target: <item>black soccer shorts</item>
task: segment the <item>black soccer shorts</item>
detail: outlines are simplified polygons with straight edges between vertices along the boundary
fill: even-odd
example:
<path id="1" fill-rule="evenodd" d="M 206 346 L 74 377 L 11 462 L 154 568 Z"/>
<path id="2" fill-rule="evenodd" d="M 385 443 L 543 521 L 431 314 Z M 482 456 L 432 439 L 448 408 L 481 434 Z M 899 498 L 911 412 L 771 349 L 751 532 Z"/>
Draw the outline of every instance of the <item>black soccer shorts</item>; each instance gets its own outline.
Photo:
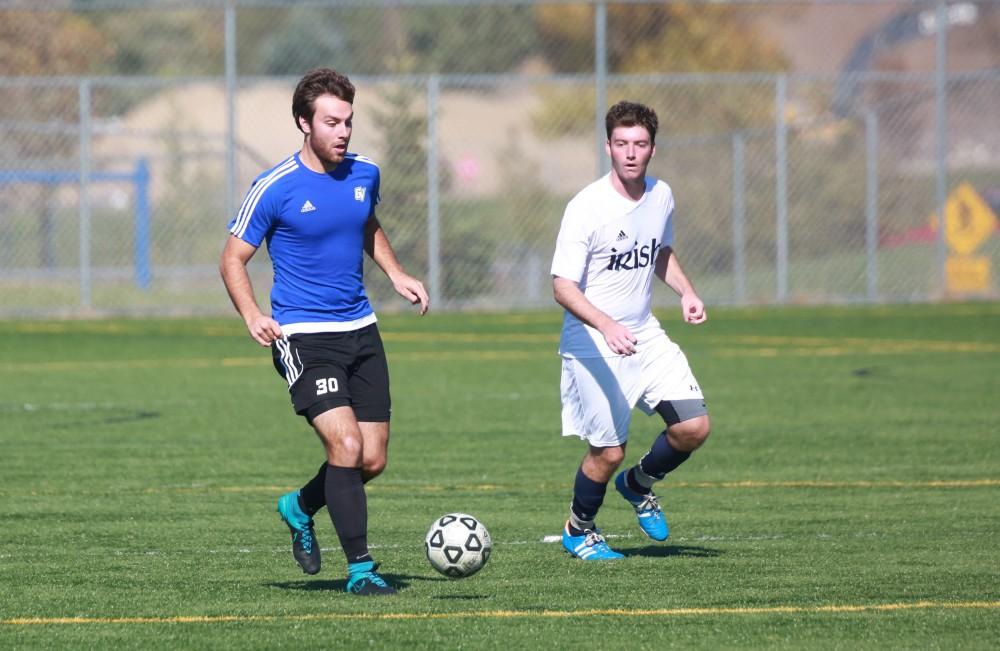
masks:
<path id="1" fill-rule="evenodd" d="M 388 368 L 383 345 L 376 323 L 354 331 L 296 334 L 272 342 L 272 356 L 275 369 L 288 382 L 291 401 L 296 412 L 310 422 L 321 413 L 337 407 L 351 406 L 359 422 L 386 422 L 390 420 L 391 406 Z"/>

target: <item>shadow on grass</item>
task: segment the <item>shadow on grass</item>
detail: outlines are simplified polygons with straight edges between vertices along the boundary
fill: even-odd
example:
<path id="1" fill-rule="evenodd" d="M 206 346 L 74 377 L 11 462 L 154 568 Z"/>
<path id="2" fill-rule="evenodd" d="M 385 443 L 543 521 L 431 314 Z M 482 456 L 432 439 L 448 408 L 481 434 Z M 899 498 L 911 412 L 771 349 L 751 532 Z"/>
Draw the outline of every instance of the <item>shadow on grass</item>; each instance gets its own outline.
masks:
<path id="1" fill-rule="evenodd" d="M 628 549 L 623 549 L 617 550 L 627 557 L 637 556 L 638 557 L 692 557 L 696 558 L 703 557 L 716 557 L 722 554 L 721 550 L 697 546 L 675 545 L 648 545 L 643 547 Z"/>
<path id="2" fill-rule="evenodd" d="M 338 580 L 305 580 L 265 583 L 263 586 L 285 590 L 310 591 L 325 591 L 344 592 L 346 588 L 346 578 Z M 407 589 L 413 581 L 420 581 L 446 582 L 450 580 L 444 577 L 432 577 L 381 573 L 381 575 L 387 582 L 398 590 Z"/>

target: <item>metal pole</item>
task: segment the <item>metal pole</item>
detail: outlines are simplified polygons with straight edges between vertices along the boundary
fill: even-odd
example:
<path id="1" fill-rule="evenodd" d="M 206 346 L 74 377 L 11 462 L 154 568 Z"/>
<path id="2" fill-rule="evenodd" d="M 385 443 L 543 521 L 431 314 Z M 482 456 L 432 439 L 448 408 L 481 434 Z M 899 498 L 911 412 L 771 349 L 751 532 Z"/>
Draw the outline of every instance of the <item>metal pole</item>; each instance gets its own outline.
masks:
<path id="1" fill-rule="evenodd" d="M 226 131 L 226 170 L 225 197 L 226 219 L 232 218 L 235 213 L 235 207 L 237 163 L 236 159 L 237 143 L 236 106 L 237 86 L 236 33 L 236 9 L 231 0 L 227 4 L 225 10 L 225 63 L 227 120 Z"/>
<path id="2" fill-rule="evenodd" d="M 597 175 L 602 176 L 610 170 L 610 164 L 605 151 L 605 145 L 607 138 L 604 121 L 608 103 L 607 90 L 607 3 L 602 1 L 595 4 L 595 119 Z"/>
<path id="3" fill-rule="evenodd" d="M 54 225 L 55 223 L 54 194 L 47 191 L 44 201 L 44 210 L 41 216 L 41 263 L 44 268 L 50 270 L 54 268 L 56 263 Z"/>
<path id="4" fill-rule="evenodd" d="M 947 200 L 948 177 L 947 162 L 948 139 L 947 124 L 947 12 L 947 3 L 942 0 L 938 2 L 935 21 L 937 30 L 935 75 L 936 161 L 936 209 L 938 217 L 937 262 L 941 294 L 947 292 L 946 264 L 947 252 L 945 236 L 945 208 Z"/>
<path id="5" fill-rule="evenodd" d="M 443 300 L 441 285 L 440 254 L 440 224 L 438 126 L 437 122 L 440 87 L 439 76 L 431 74 L 427 80 L 427 146 L 428 212 L 427 218 L 428 242 L 428 280 L 431 299 L 441 304 Z"/>
<path id="6" fill-rule="evenodd" d="M 732 193 L 733 267 L 735 298 L 736 304 L 744 304 L 746 300 L 745 226 L 745 139 L 742 132 L 735 132 L 732 137 Z"/>
<path id="7" fill-rule="evenodd" d="M 776 80 L 776 99 L 775 104 L 776 138 L 776 300 L 780 303 L 786 302 L 788 295 L 788 271 L 789 243 L 788 239 L 787 156 L 787 130 L 785 122 L 787 85 L 786 75 L 779 75 Z"/>
<path id="8" fill-rule="evenodd" d="M 866 158 L 866 250 L 867 300 L 874 303 L 878 298 L 878 195 L 879 189 L 878 166 L 878 115 L 874 110 L 868 109 L 865 114 Z"/>
<path id="9" fill-rule="evenodd" d="M 91 251 L 91 211 L 90 200 L 91 168 L 91 81 L 84 77 L 79 83 L 79 200 L 78 211 L 79 233 L 79 256 L 80 308 L 88 309 L 92 306 Z"/>
<path id="10" fill-rule="evenodd" d="M 149 288 L 151 280 L 150 231 L 149 185 L 150 175 L 148 163 L 145 158 L 139 158 L 134 175 L 135 195 L 135 278 L 138 287 L 144 290 Z"/>

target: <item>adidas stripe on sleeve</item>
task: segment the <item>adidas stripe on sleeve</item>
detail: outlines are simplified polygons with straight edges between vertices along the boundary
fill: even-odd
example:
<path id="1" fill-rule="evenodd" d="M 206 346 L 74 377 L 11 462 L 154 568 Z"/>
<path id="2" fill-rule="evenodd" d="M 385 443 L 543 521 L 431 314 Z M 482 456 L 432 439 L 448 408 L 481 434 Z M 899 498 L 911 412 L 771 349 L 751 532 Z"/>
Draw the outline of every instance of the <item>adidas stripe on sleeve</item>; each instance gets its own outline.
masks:
<path id="1" fill-rule="evenodd" d="M 280 192 L 275 189 L 278 181 L 298 168 L 298 164 L 294 157 L 290 157 L 256 179 L 245 197 L 237 214 L 229 225 L 229 232 L 258 248 L 279 216 L 281 200 Z"/>

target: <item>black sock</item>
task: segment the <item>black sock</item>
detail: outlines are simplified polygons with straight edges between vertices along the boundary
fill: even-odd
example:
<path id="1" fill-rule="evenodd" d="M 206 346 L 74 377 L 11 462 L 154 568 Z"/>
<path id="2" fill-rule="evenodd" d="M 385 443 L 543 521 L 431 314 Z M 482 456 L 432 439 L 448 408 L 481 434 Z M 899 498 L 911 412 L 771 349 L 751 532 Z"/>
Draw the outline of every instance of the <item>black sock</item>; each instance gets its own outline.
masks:
<path id="1" fill-rule="evenodd" d="M 575 481 L 573 500 L 571 506 L 571 518 L 570 533 L 574 535 L 580 535 L 580 523 L 588 523 L 592 526 L 597 513 L 603 502 L 606 493 L 607 483 L 601 483 L 593 481 L 584 474 L 581 466 L 578 470 Z"/>
<path id="2" fill-rule="evenodd" d="M 316 476 L 300 489 L 299 494 L 299 505 L 305 513 L 311 517 L 326 505 L 325 484 L 326 474 L 328 465 L 325 461 L 320 467 Z"/>
<path id="3" fill-rule="evenodd" d="M 671 446 L 664 431 L 654 442 L 647 454 L 642 457 L 637 465 L 643 473 L 656 480 L 662 480 L 665 476 L 687 460 L 692 454 L 688 451 L 679 451 Z"/>
<path id="4" fill-rule="evenodd" d="M 348 468 L 328 465 L 325 475 L 325 490 L 327 509 L 338 535 L 343 550 L 349 563 L 371 560 L 368 550 L 367 539 L 367 502 L 360 468 Z"/>

